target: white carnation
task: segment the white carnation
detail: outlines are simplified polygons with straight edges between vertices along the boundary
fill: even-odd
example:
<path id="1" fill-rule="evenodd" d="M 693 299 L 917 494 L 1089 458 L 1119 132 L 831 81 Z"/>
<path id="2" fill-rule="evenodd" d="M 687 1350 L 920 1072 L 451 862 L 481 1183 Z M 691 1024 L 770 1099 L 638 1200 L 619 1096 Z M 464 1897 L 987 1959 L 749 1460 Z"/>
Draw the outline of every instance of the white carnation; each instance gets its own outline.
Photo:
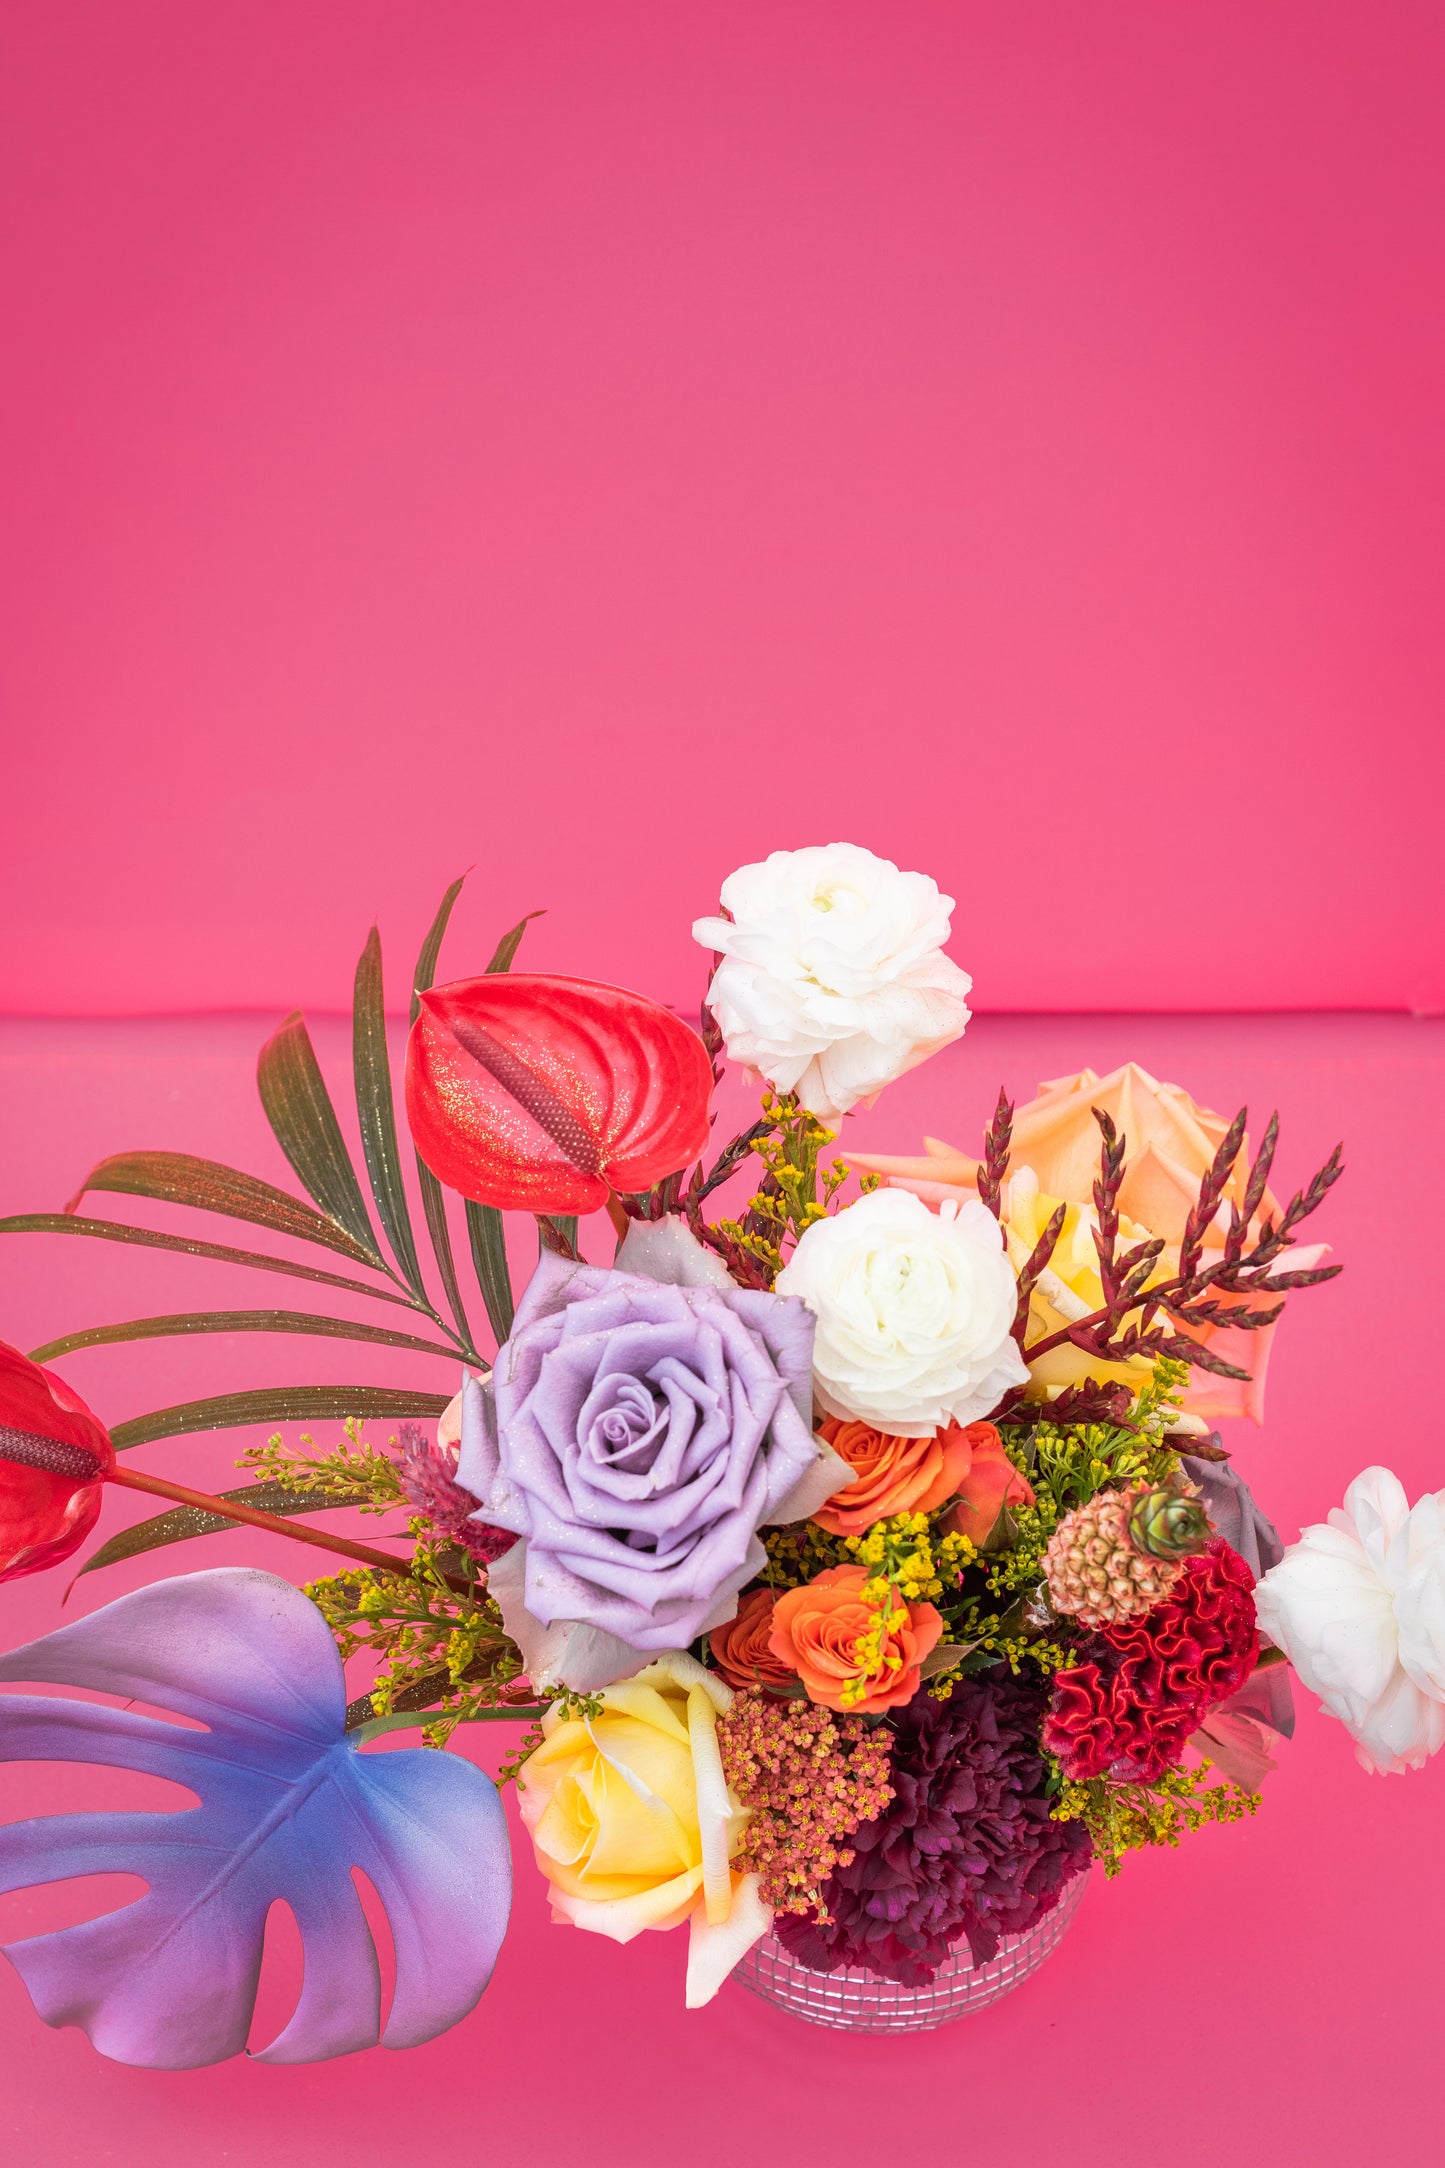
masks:
<path id="1" fill-rule="evenodd" d="M 954 903 L 926 875 L 905 871 L 853 844 L 837 843 L 772 855 L 735 871 L 722 885 L 721 902 L 730 916 L 701 918 L 693 926 L 694 939 L 723 956 L 708 997 L 731 1057 L 826 1120 L 846 1111 L 964 1033 L 971 978 L 942 953 Z"/>
<path id="2" fill-rule="evenodd" d="M 1411 1510 L 1402 1485 L 1391 1472 L 1377 1465 L 1360 1474 L 1325 1524 L 1309 1526 L 1255 1589 L 1259 1626 L 1286 1654 L 1301 1679 L 1350 1730 L 1362 1766 L 1384 1774 L 1422 1767 L 1445 1741 L 1445 1493 L 1425 1494 Z"/>
<path id="3" fill-rule="evenodd" d="M 1028 1374 L 1012 1336 L 1018 1286 L 1005 1254 L 998 1222 L 978 1200 L 933 1212 L 907 1191 L 880 1190 L 808 1228 L 776 1284 L 779 1294 L 799 1296 L 815 1316 L 814 1395 L 827 1414 L 863 1420 L 894 1435 L 926 1436 L 951 1422 L 966 1424 L 989 1415 L 1011 1386 L 1026 1384 Z"/>

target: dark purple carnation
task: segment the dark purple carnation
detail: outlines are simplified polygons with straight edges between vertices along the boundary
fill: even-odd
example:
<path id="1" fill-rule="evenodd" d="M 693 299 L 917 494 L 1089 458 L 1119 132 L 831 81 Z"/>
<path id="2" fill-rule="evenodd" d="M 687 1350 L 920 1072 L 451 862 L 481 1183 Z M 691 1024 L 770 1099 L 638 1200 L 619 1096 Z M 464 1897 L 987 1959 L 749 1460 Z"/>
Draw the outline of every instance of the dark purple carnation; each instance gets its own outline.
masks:
<path id="1" fill-rule="evenodd" d="M 774 1930 L 799 1962 L 821 1972 L 858 1964 L 909 1987 L 927 1984 L 962 1935 L 979 1965 L 995 1956 L 1002 1936 L 1022 1932 L 1056 1905 L 1065 1882 L 1090 1863 L 1090 1842 L 1082 1823 L 1050 1821 L 1039 1730 L 1047 1699 L 1042 1691 L 1006 1676 L 961 1681 L 944 1703 L 923 1693 L 897 1715 L 890 1776 L 896 1796 L 878 1820 L 858 1826 L 852 1864 L 834 1870 L 821 1892 L 831 1921 L 779 1914 Z"/>

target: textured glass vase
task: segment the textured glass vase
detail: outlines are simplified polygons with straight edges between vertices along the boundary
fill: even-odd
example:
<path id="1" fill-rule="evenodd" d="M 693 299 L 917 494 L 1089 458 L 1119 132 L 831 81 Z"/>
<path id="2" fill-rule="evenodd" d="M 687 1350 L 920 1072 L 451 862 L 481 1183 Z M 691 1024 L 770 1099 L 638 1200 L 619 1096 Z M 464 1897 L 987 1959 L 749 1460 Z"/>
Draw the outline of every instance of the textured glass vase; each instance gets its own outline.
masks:
<path id="1" fill-rule="evenodd" d="M 920 1988 L 907 1988 L 853 1966 L 830 1973 L 815 1972 L 798 1963 L 772 1933 L 766 1936 L 735 1967 L 731 1978 L 765 2000 L 807 2022 L 834 2029 L 871 2032 L 928 2031 L 990 2005 L 1024 1982 L 1058 1946 L 1082 1898 L 1089 1874 L 1080 1872 L 1066 1884 L 1058 1905 L 1025 1934 L 1004 1938 L 994 1959 L 979 1967 L 972 1962 L 967 1942 L 960 1941 L 933 1981 Z"/>

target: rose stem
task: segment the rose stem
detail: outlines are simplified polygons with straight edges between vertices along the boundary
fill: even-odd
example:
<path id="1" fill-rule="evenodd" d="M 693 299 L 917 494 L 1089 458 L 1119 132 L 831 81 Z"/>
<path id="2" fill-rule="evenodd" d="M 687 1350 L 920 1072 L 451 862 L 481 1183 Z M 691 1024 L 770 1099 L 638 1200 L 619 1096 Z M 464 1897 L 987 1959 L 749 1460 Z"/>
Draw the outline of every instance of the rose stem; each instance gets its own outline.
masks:
<path id="1" fill-rule="evenodd" d="M 288 1519 L 117 1465 L 106 1479 L 125 1487 L 167 1498 L 185 1506 L 277 1534 L 351 1558 L 371 1568 L 415 1578 L 407 1561 L 338 1535 L 315 1529 L 297 1527 Z M 447 1573 L 440 1576 L 454 1592 L 469 1596 L 477 1592 L 474 1584 L 460 1576 Z"/>

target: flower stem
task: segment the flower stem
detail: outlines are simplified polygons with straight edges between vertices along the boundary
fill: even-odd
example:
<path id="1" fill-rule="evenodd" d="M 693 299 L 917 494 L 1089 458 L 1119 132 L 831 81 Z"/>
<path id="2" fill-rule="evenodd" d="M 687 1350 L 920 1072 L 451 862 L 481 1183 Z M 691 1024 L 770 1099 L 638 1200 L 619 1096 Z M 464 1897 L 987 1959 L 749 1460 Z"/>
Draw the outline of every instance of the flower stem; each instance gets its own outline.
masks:
<path id="1" fill-rule="evenodd" d="M 329 1532 L 298 1526 L 288 1519 L 123 1466 L 117 1465 L 106 1479 L 121 1486 L 167 1498 L 182 1505 L 348 1557 L 374 1569 L 420 1579 L 406 1560 Z M 455 1593 L 473 1595 L 477 1585 L 461 1576 L 445 1573 L 440 1576 Z"/>

